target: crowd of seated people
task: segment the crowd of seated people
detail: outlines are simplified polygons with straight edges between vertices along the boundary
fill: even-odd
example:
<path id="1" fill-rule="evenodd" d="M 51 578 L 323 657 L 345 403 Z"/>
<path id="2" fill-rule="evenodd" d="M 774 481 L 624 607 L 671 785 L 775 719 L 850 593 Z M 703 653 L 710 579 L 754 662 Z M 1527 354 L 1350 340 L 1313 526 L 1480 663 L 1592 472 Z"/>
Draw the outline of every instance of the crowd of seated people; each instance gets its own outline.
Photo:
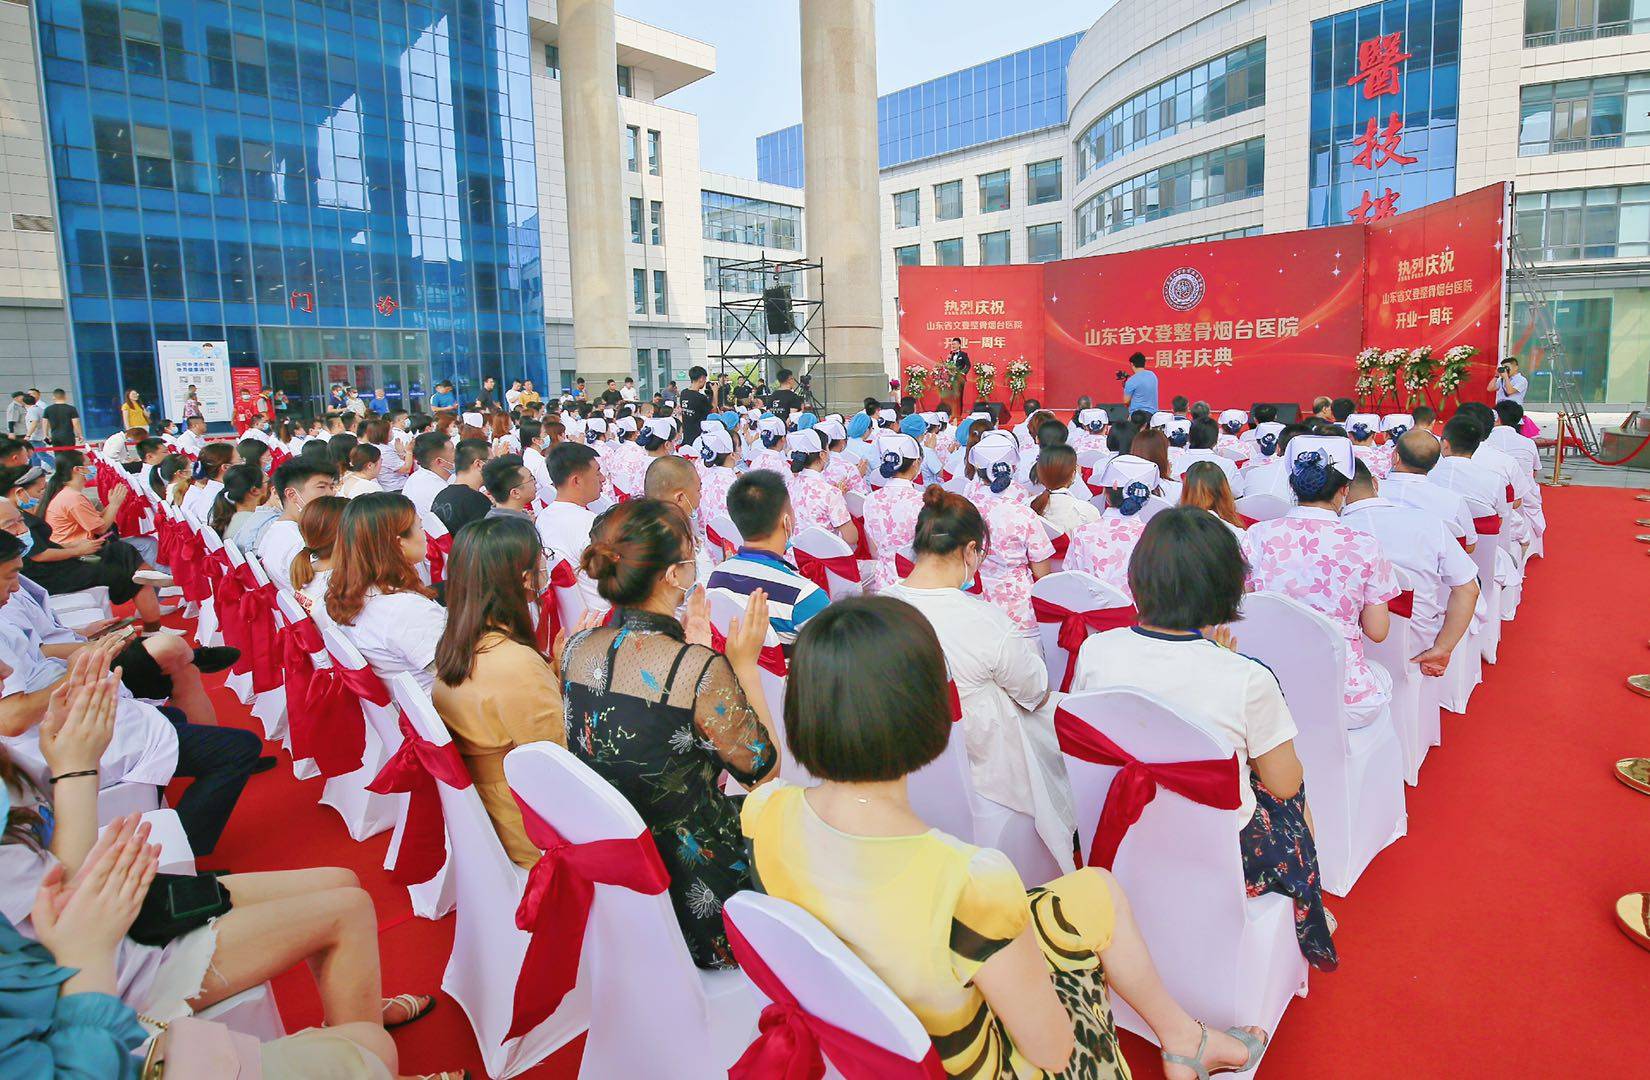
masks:
<path id="1" fill-rule="evenodd" d="M 1163 988 L 1117 880 L 1093 867 L 1046 882 L 1023 881 L 1007 855 L 932 830 L 911 807 L 905 780 L 943 752 L 956 708 L 975 795 L 1030 819 L 1051 851 L 1072 851 L 1077 816 L 1053 719 L 1057 704 L 1032 599 L 1034 584 L 1058 568 L 1090 576 L 1132 603 L 1137 624 L 1092 635 L 1073 658 L 1069 690 L 1145 689 L 1234 751 L 1242 773 L 1239 844 L 1248 890 L 1290 898 L 1302 956 L 1325 972 L 1339 960 L 1321 890 L 1296 722 L 1271 671 L 1235 651 L 1230 630 L 1248 590 L 1286 594 L 1326 615 L 1346 641 L 1345 723 L 1356 729 L 1386 710 L 1393 680 L 1364 650 L 1388 635 L 1399 567 L 1418 584 L 1411 621 L 1421 673 L 1442 676 L 1476 616 L 1475 524 L 1499 515 L 1524 554 L 1545 528 L 1520 406 L 1464 407 L 1435 435 L 1431 415 L 1381 418 L 1327 398 L 1299 423 L 1176 399 L 1172 411 L 1116 420 L 1085 404 L 1067 422 L 1031 401 L 1018 424 L 1000 406 L 957 416 L 871 400 L 852 418 L 754 399 L 714 412 L 698 367 L 678 401 L 486 401 L 444 412 L 252 425 L 236 445 L 139 430 L 124 437 L 138 485 L 257 558 L 277 587 L 355 646 L 382 679 L 406 672 L 432 697 L 509 861 L 530 868 L 541 858 L 503 773 L 504 756 L 535 741 L 566 746 L 636 808 L 671 878 L 668 893 L 689 957 L 705 969 L 735 966 L 720 908 L 753 887 L 802 905 L 851 947 L 918 1016 L 953 1075 L 1124 1074 L 1106 996 L 1119 993 L 1159 1036 L 1169 1077 L 1253 1065 L 1267 1033 L 1203 1028 Z M 0 472 L 0 657 L 9 693 L 0 699 L 1 769 L 14 810 L 6 840 L 41 865 L 7 876 L 5 915 L 27 936 L 30 905 L 90 864 L 100 876 L 148 878 L 152 857 L 131 821 L 61 856 L 27 810 L 52 800 L 68 712 L 114 716 L 91 798 L 53 811 L 59 831 L 95 819 L 97 785 L 198 777 L 177 807 L 195 853 L 210 854 L 259 758 L 257 737 L 219 724 L 199 677 L 234 663 L 233 650 L 196 648 L 158 629 L 168 577 L 112 533 L 118 509 L 87 496 L 88 461 L 65 452 L 51 475 L 23 464 Z M 421 1016 L 430 999 L 408 995 L 377 1004 L 377 948 L 347 871 L 221 876 L 230 914 L 165 946 L 117 996 L 135 1011 L 202 1008 L 318 952 L 343 950 L 349 973 L 321 969 L 327 1028 L 264 1048 L 266 1062 L 330 1052 L 394 1074 L 396 1052 L 383 1027 Z M 46 595 L 98 585 L 137 609 L 147 635 L 90 627 L 92 642 L 54 623 Z M 864 598 L 838 598 L 797 564 L 793 538 L 823 528 L 855 551 Z M 556 568 L 569 573 L 581 617 L 541 636 Z M 772 643 L 790 670 L 780 716 L 762 681 Z M 38 937 L 66 966 L 95 950 L 47 930 Z M 715 631 L 708 593 L 734 597 L 743 613 Z M 1259 494 L 1281 501 L 1282 514 L 1252 522 L 1241 508 Z M 118 1012 L 108 1019 L 112 1047 L 142 1038 Z M 785 749 L 818 786 L 779 777 Z M 157 981 L 169 955 L 200 970 Z M 156 983 L 191 992 L 159 1004 L 145 994 Z M 710 534 L 723 519 L 737 532 L 724 552 Z M 444 564 L 437 578 L 431 547 L 444 534 Z"/>

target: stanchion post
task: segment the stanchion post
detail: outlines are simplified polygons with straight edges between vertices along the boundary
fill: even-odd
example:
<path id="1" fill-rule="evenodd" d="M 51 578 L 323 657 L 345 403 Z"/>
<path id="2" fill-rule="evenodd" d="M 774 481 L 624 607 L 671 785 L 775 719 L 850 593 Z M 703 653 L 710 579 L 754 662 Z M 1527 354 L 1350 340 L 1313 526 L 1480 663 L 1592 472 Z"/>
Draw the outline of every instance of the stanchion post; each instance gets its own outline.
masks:
<path id="1" fill-rule="evenodd" d="M 1567 486 L 1571 482 L 1562 476 L 1562 467 L 1564 459 L 1568 419 L 1567 413 L 1561 408 L 1557 417 L 1557 439 L 1555 445 L 1555 451 L 1554 462 L 1551 475 L 1545 482 L 1546 486 Z"/>

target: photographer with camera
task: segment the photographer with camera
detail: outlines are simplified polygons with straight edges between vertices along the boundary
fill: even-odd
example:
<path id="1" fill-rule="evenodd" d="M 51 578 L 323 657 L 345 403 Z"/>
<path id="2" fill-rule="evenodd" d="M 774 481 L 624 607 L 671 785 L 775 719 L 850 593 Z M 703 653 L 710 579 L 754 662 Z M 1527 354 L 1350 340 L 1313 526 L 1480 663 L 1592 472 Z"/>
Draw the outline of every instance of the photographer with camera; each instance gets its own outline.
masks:
<path id="1" fill-rule="evenodd" d="M 1487 388 L 1495 393 L 1495 401 L 1511 400 L 1522 406 L 1528 387 L 1528 381 L 1519 371 L 1519 361 L 1514 356 L 1503 360 L 1498 366 L 1496 374 L 1487 384 Z"/>
<path id="2" fill-rule="evenodd" d="M 1134 370 L 1131 375 L 1116 371 L 1113 376 L 1122 382 L 1127 404 L 1131 415 L 1138 412 L 1155 413 L 1158 409 L 1158 379 L 1155 373 L 1146 369 L 1146 359 L 1143 353 L 1137 351 L 1129 357 L 1129 361 Z"/>

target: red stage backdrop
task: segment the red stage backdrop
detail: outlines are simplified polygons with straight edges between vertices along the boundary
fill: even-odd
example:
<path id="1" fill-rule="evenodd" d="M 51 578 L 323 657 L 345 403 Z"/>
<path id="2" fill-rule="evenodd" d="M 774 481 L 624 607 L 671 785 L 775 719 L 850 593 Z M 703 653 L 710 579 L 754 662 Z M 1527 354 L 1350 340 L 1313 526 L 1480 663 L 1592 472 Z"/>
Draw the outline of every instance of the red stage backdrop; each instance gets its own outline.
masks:
<path id="1" fill-rule="evenodd" d="M 1248 407 L 1257 401 L 1299 401 L 1319 393 L 1353 395 L 1354 357 L 1363 347 L 1432 344 L 1437 357 L 1454 344 L 1472 344 L 1482 350 L 1464 396 L 1479 394 L 1499 351 L 1506 186 L 1500 184 L 1374 224 L 1340 226 L 1030 265 L 983 267 L 903 267 L 900 272 L 900 366 L 942 362 L 947 337 L 962 336 L 973 360 L 994 363 L 999 374 L 993 400 L 1010 400 L 1003 368 L 1021 356 L 1033 366 L 1027 394 L 1066 409 L 1084 393 L 1101 402 L 1123 400 L 1113 373 L 1129 371 L 1128 357 L 1138 350 L 1161 375 L 1163 394 L 1205 399 L 1217 407 Z"/>

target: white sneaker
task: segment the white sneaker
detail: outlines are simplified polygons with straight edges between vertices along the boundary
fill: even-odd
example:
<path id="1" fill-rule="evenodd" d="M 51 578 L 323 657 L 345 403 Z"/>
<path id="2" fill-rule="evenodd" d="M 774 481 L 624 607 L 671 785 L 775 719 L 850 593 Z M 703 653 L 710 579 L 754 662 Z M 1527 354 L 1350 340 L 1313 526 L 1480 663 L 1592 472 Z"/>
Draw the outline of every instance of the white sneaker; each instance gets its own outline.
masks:
<path id="1" fill-rule="evenodd" d="M 166 587 L 174 584 L 173 578 L 169 575 L 156 570 L 148 569 L 142 569 L 133 573 L 132 578 L 134 583 L 159 587 Z"/>

